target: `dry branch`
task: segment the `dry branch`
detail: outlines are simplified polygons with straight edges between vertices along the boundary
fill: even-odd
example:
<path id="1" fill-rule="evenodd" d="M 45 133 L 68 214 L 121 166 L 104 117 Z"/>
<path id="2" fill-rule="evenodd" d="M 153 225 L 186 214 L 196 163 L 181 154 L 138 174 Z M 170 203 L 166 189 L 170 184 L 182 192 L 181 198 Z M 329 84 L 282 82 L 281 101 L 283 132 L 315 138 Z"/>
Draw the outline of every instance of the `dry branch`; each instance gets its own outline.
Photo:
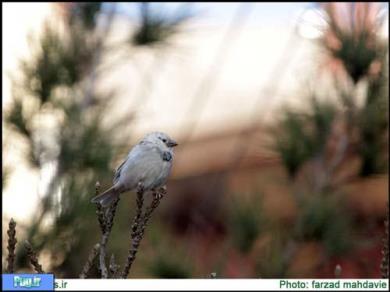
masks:
<path id="1" fill-rule="evenodd" d="M 98 218 L 99 224 L 102 234 L 106 233 L 105 232 L 105 224 L 104 211 L 101 205 L 100 204 L 96 204 L 97 209 L 96 212 Z M 101 184 L 97 181 L 95 185 L 95 195 L 96 197 L 99 193 L 100 185 Z"/>
<path id="2" fill-rule="evenodd" d="M 111 278 L 118 278 L 119 275 L 118 274 L 120 267 L 120 266 L 115 263 L 115 259 L 114 254 L 112 254 L 110 260 L 109 271 L 110 269 Z"/>
<path id="3" fill-rule="evenodd" d="M 106 248 L 111 231 L 119 199 L 119 197 L 105 212 L 100 204 L 96 204 L 97 208 L 96 212 L 102 233 L 102 237 L 100 243 L 96 244 L 90 254 L 79 278 L 86 278 L 88 273 L 92 266 L 95 259 L 99 253 L 99 267 L 101 274 L 101 278 L 127 278 L 128 275 L 142 239 L 148 222 L 153 212 L 158 206 L 161 200 L 166 193 L 166 188 L 162 187 L 158 191 L 153 190 L 153 199 L 150 205 L 146 209 L 144 215 L 142 211 L 144 203 L 144 195 L 145 191 L 141 183 L 138 185 L 137 190 L 136 206 L 137 204 L 136 213 L 131 228 L 131 244 L 123 271 L 120 273 L 120 266 L 115 263 L 114 255 L 111 256 L 108 270 L 105 261 L 107 252 Z M 96 186 L 96 195 L 98 195 L 100 185 L 97 181 Z"/>
<path id="4" fill-rule="evenodd" d="M 385 236 L 383 240 L 382 256 L 381 267 L 381 276 L 386 279 L 389 278 L 389 234 L 388 230 L 389 226 L 389 211 L 387 208 L 387 213 L 386 218 L 384 223 L 385 227 Z"/>
<path id="5" fill-rule="evenodd" d="M 143 196 L 144 194 L 144 190 L 142 186 L 143 185 L 139 185 L 137 189 L 137 194 L 136 203 L 137 205 L 136 214 L 133 220 L 133 223 L 131 227 L 131 239 L 132 244 L 129 250 L 126 263 L 124 267 L 124 269 L 122 273 L 122 278 L 127 278 L 128 275 L 132 264 L 135 259 L 135 257 L 139 244 L 139 240 L 137 240 L 137 233 L 140 223 L 142 215 L 142 209 L 144 200 Z"/>
<path id="6" fill-rule="evenodd" d="M 127 278 L 133 262 L 134 262 L 139 246 L 144 234 L 145 229 L 150 218 L 153 212 L 158 206 L 161 200 L 166 193 L 166 188 L 161 188 L 153 193 L 153 199 L 150 205 L 146 210 L 144 215 L 142 217 L 142 213 L 143 199 L 144 191 L 142 187 L 137 188 L 137 209 L 132 226 L 131 231 L 131 237 L 132 241 L 131 246 L 129 250 L 127 260 L 124 269 L 122 273 L 122 278 Z"/>
<path id="7" fill-rule="evenodd" d="M 7 269 L 7 273 L 14 273 L 15 252 L 15 247 L 17 242 L 16 235 L 16 222 L 15 222 L 12 217 L 9 223 L 9 228 L 7 232 L 8 236 L 8 245 L 7 247 L 8 251 L 7 264 L 8 262 Z"/>
<path id="8" fill-rule="evenodd" d="M 101 273 L 101 278 L 108 278 L 109 276 L 105 261 L 107 244 L 113 225 L 113 221 L 115 216 L 117 207 L 120 198 L 117 198 L 106 211 L 103 208 L 100 203 L 96 204 L 97 211 L 96 212 L 98 219 L 99 224 L 102 235 L 100 242 L 96 244 L 91 252 L 87 261 L 84 266 L 83 270 L 80 275 L 80 278 L 86 278 L 89 270 L 91 269 L 94 260 L 99 253 L 99 263 L 98 267 Z M 100 183 L 96 181 L 95 190 L 95 197 L 99 194 Z"/>
<path id="9" fill-rule="evenodd" d="M 39 264 L 37 256 L 30 243 L 26 239 L 25 243 L 25 247 L 27 252 L 27 255 L 29 259 L 31 264 L 36 272 L 40 274 L 44 274 L 45 273 L 43 270 L 41 265 Z"/>
<path id="10" fill-rule="evenodd" d="M 338 264 L 335 266 L 334 273 L 335 278 L 340 278 L 342 272 L 342 268 L 341 265 Z"/>
<path id="11" fill-rule="evenodd" d="M 116 211 L 119 200 L 119 196 L 109 208 L 107 211 L 106 215 L 104 217 L 104 233 L 103 233 L 100 245 L 100 254 L 99 258 L 101 274 L 102 278 L 108 278 L 108 272 L 105 261 L 106 255 L 106 247 L 108 240 L 113 224 L 113 220 L 115 216 Z"/>
<path id="12" fill-rule="evenodd" d="M 138 232 L 137 231 L 137 236 L 141 236 L 141 240 L 143 235 L 143 234 L 149 220 L 150 219 L 153 212 L 158 206 L 160 204 L 160 200 L 162 199 L 165 194 L 161 190 L 158 192 L 154 192 L 153 195 L 153 199 L 150 206 L 146 209 L 145 214 L 142 219 L 142 223 Z"/>
<path id="13" fill-rule="evenodd" d="M 79 277 L 83 279 L 86 278 L 87 278 L 88 274 L 92 267 L 95 259 L 99 253 L 100 244 L 98 242 L 91 251 L 88 258 L 87 262 L 85 264 Z"/>

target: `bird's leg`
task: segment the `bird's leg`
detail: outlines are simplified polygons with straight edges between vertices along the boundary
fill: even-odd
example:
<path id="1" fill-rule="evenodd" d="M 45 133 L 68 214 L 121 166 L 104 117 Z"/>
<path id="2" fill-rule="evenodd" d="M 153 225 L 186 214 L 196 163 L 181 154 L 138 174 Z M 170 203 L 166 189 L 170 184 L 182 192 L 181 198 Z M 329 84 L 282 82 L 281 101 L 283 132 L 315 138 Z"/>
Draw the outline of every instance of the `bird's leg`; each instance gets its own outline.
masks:
<path id="1" fill-rule="evenodd" d="M 142 193 L 143 195 L 144 191 L 144 186 L 142 181 L 138 182 L 136 190 L 137 192 L 137 194 Z"/>

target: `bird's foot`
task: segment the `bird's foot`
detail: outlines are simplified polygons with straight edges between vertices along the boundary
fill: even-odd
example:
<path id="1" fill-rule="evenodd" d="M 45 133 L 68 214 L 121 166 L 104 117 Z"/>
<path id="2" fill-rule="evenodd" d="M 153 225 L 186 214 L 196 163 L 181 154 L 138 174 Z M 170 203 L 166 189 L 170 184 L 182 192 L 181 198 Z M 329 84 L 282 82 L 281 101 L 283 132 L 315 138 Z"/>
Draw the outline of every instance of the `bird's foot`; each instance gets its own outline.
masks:
<path id="1" fill-rule="evenodd" d="M 163 196 L 167 194 L 167 190 L 166 186 L 162 186 L 163 187 L 159 187 L 157 190 L 157 191 L 154 192 L 156 198 L 161 199 Z"/>
<path id="2" fill-rule="evenodd" d="M 162 194 L 158 192 L 154 192 L 153 194 L 155 199 L 160 200 L 163 198 L 163 194 Z"/>
<path id="3" fill-rule="evenodd" d="M 165 185 L 159 188 L 159 192 L 165 195 L 166 193 L 167 195 L 167 188 Z"/>

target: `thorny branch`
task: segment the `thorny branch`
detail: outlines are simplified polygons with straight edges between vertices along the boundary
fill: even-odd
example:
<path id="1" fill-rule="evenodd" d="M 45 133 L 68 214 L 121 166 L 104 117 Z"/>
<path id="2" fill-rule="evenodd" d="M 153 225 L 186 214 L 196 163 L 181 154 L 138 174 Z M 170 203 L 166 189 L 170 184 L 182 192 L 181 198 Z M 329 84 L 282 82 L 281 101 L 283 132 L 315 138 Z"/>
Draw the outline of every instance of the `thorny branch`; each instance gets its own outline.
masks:
<path id="1" fill-rule="evenodd" d="M 140 226 L 140 230 L 138 231 L 137 236 L 141 236 L 142 239 L 143 234 L 148 222 L 151 217 L 153 211 L 157 208 L 160 203 L 160 201 L 166 193 L 165 194 L 165 189 L 162 189 L 158 191 L 160 192 L 154 192 L 153 195 L 153 199 L 150 206 L 147 208 L 145 213 L 143 217 L 142 225 Z"/>
<path id="2" fill-rule="evenodd" d="M 341 265 L 338 264 L 335 266 L 334 273 L 335 278 L 340 278 L 342 272 L 342 268 Z"/>
<path id="3" fill-rule="evenodd" d="M 88 274 L 92 267 L 95 259 L 99 253 L 100 245 L 98 242 L 91 251 L 88 257 L 88 259 L 83 268 L 81 273 L 79 277 L 83 279 L 86 278 L 87 278 Z"/>
<path id="4" fill-rule="evenodd" d="M 381 266 L 381 276 L 386 279 L 389 278 L 389 234 L 388 230 L 389 226 L 389 208 L 387 208 L 387 213 L 386 218 L 384 223 L 385 227 L 385 235 L 383 241 L 382 257 Z"/>
<path id="5" fill-rule="evenodd" d="M 101 273 L 101 278 L 108 278 L 108 272 L 105 261 L 106 255 L 106 247 L 108 240 L 113 224 L 113 220 L 115 216 L 116 211 L 119 200 L 119 197 L 108 209 L 105 213 L 100 203 L 96 203 L 97 210 L 96 212 L 102 234 L 102 237 L 99 246 L 99 266 Z M 100 186 L 100 182 L 96 182 L 95 189 L 95 195 L 98 195 Z M 87 262 L 86 266 L 88 264 L 88 260 Z M 90 253 L 93 254 L 93 251 Z"/>
<path id="6" fill-rule="evenodd" d="M 137 207 L 136 212 L 131 229 L 131 235 L 132 243 L 129 250 L 126 264 L 122 273 L 119 272 L 120 266 L 115 263 L 114 255 L 110 257 L 109 272 L 105 263 L 106 247 L 113 224 L 119 198 L 111 205 L 105 214 L 99 204 L 97 206 L 97 216 L 102 234 L 102 238 L 100 243 L 95 244 L 88 257 L 87 261 L 84 265 L 79 277 L 83 279 L 87 278 L 88 274 L 93 266 L 98 254 L 99 254 L 99 266 L 102 278 L 108 278 L 110 273 L 110 278 L 127 278 L 141 241 L 144 235 L 145 229 L 151 217 L 153 212 L 159 205 L 161 200 L 166 194 L 165 186 L 157 190 L 153 190 L 153 198 L 151 203 L 146 209 L 143 215 L 142 211 L 144 202 L 144 190 L 141 185 L 137 190 Z M 16 239 L 16 223 L 12 218 L 9 223 L 8 238 L 8 249 L 9 253 L 7 259 L 8 263 L 7 272 L 11 273 L 14 272 L 15 251 Z M 33 249 L 31 244 L 26 240 L 24 245 L 30 262 L 34 269 L 38 273 L 45 273 L 38 261 L 37 255 Z M 96 183 L 96 193 L 98 193 L 100 183 Z"/>
<path id="7" fill-rule="evenodd" d="M 105 224 L 104 211 L 101 205 L 102 204 L 96 204 L 97 209 L 96 212 L 98 218 L 99 224 L 102 234 L 106 233 L 105 232 L 105 228 L 106 228 Z M 97 196 L 99 194 L 100 184 L 98 180 L 95 185 L 95 196 Z"/>
<path id="8" fill-rule="evenodd" d="M 29 259 L 31 264 L 34 268 L 36 272 L 40 274 L 44 274 L 45 273 L 43 270 L 41 265 L 39 264 L 37 256 L 30 243 L 26 239 L 25 243 L 25 247 L 27 251 L 27 255 Z"/>
<path id="9" fill-rule="evenodd" d="M 105 261 L 106 255 L 106 247 L 108 240 L 113 224 L 113 220 L 115 216 L 116 211 L 119 200 L 119 196 L 110 207 L 104 217 L 105 226 L 100 245 L 100 258 L 99 256 L 100 263 L 100 267 L 102 278 L 108 278 L 108 272 Z"/>
<path id="10" fill-rule="evenodd" d="M 89 271 L 92 267 L 94 259 L 99 255 L 99 267 L 101 274 L 101 278 L 108 278 L 109 276 L 105 261 L 106 257 L 106 248 L 108 241 L 109 236 L 111 232 L 113 226 L 113 222 L 119 200 L 119 198 L 105 211 L 99 202 L 96 205 L 96 212 L 98 220 L 102 235 L 100 242 L 95 245 L 89 256 L 87 261 L 84 266 L 82 273 L 80 274 L 80 278 L 86 278 Z M 96 182 L 95 189 L 95 196 L 99 194 L 100 184 L 99 182 Z"/>
<path id="11" fill-rule="evenodd" d="M 126 264 L 122 273 L 122 278 L 127 278 L 133 262 L 134 262 L 139 246 L 144 234 L 145 229 L 153 211 L 157 208 L 161 200 L 166 193 L 166 189 L 164 187 L 159 189 L 158 191 L 153 191 L 153 199 L 150 205 L 146 210 L 144 215 L 142 216 L 143 197 L 144 193 L 142 186 L 139 186 L 137 190 L 137 208 L 136 215 L 133 222 L 131 229 L 131 237 L 132 241 L 131 246 L 129 250 L 127 259 Z"/>
<path id="12" fill-rule="evenodd" d="M 7 272 L 8 273 L 12 273 L 14 272 L 15 252 L 15 247 L 17 242 L 16 235 L 16 222 L 15 222 L 12 217 L 9 223 L 9 228 L 7 232 L 8 236 L 8 247 L 7 245 L 8 252 L 7 263 L 8 261 Z"/>
<path id="13" fill-rule="evenodd" d="M 137 205 L 136 214 L 133 220 L 133 223 L 131 227 L 131 238 L 132 244 L 129 250 L 127 260 L 122 273 L 122 278 L 127 278 L 128 275 L 132 264 L 135 258 L 136 253 L 139 245 L 139 240 L 138 243 L 135 239 L 137 235 L 138 226 L 139 226 L 142 214 L 142 209 L 144 201 L 143 194 L 144 196 L 144 190 L 141 184 L 140 184 L 137 189 L 137 194 L 136 203 Z"/>
<path id="14" fill-rule="evenodd" d="M 117 278 L 119 277 L 118 273 L 120 268 L 120 266 L 115 263 L 115 259 L 114 254 L 112 254 L 110 260 L 109 271 L 110 269 L 111 278 Z"/>

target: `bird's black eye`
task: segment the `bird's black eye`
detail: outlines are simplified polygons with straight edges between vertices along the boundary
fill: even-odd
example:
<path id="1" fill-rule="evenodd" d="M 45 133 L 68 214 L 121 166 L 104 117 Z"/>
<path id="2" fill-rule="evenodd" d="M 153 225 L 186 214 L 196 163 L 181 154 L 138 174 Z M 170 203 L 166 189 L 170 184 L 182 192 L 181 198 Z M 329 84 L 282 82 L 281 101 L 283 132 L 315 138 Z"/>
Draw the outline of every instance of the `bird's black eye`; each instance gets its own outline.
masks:
<path id="1" fill-rule="evenodd" d="M 167 141 L 167 140 L 163 138 L 162 140 L 165 144 Z"/>

